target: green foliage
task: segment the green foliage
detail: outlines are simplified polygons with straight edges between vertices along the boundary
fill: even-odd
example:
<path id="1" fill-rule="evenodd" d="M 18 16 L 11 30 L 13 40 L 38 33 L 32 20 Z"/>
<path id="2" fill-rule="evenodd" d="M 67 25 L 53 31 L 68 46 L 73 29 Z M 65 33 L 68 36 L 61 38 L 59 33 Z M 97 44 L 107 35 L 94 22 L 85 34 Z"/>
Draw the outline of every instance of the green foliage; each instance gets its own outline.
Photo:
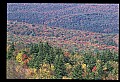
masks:
<path id="1" fill-rule="evenodd" d="M 48 43 L 47 41 L 44 45 L 45 58 L 45 61 L 50 64 L 52 63 L 52 53 L 53 55 L 52 51 L 53 53 L 52 48 Z"/>
<path id="2" fill-rule="evenodd" d="M 48 42 L 44 43 L 41 42 L 37 43 L 31 43 L 27 48 L 31 50 L 29 52 L 25 51 L 24 52 L 24 47 L 21 51 L 21 53 L 18 53 L 16 57 L 17 61 L 20 62 L 22 61 L 22 55 L 25 54 L 28 56 L 28 64 L 27 64 L 29 68 L 33 68 L 36 69 L 37 72 L 36 72 L 39 76 L 40 69 L 43 70 L 45 70 L 40 73 L 43 73 L 44 76 L 42 77 L 36 77 L 39 78 L 50 78 L 54 77 L 54 79 L 61 79 L 64 77 L 70 77 L 73 79 L 85 79 L 89 80 L 90 79 L 99 80 L 104 78 L 109 79 L 111 79 L 111 77 L 115 79 L 117 78 L 118 70 L 118 66 L 117 68 L 118 62 L 118 53 L 113 51 L 107 50 L 97 50 L 97 49 L 92 52 L 93 51 L 82 51 L 78 53 L 78 52 L 75 53 L 71 51 L 72 54 L 69 54 L 69 56 L 64 56 L 63 50 L 60 48 L 53 47 L 48 44 Z M 13 57 L 13 54 L 15 50 L 14 43 L 12 43 L 9 48 L 7 54 L 7 59 L 9 59 Z M 93 70 L 94 67 L 96 67 L 94 71 Z M 46 71 L 46 70 L 50 69 L 48 70 L 50 71 Z M 48 66 L 43 66 L 46 65 Z M 84 66 L 84 70 L 83 68 Z M 28 54 L 30 55 L 27 55 Z M 48 67 L 49 66 L 51 67 Z"/>
<path id="3" fill-rule="evenodd" d="M 74 67 L 72 71 L 72 78 L 75 79 L 83 79 L 82 75 L 83 71 L 81 65 L 78 65 Z"/>
<path id="4" fill-rule="evenodd" d="M 85 53 L 84 56 L 84 63 L 89 65 L 90 69 L 94 68 L 92 67 L 96 65 L 96 58 L 92 55 L 88 53 Z"/>
<path id="5" fill-rule="evenodd" d="M 38 53 L 39 49 L 38 46 L 39 45 L 35 43 L 31 43 L 30 50 L 30 54 L 37 53 Z"/>
<path id="6" fill-rule="evenodd" d="M 102 60 L 102 62 L 106 62 L 110 60 L 118 61 L 118 53 L 114 52 L 115 51 L 111 51 L 107 49 L 105 50 L 101 52 L 100 51 L 98 55 L 97 53 L 97 58 L 100 60 Z"/>
<path id="7" fill-rule="evenodd" d="M 14 52 L 15 50 L 14 42 L 13 41 L 10 47 L 10 51 Z"/>
<path id="8" fill-rule="evenodd" d="M 119 57 L 118 53 L 114 52 L 113 53 L 113 59 L 111 60 L 118 62 L 119 61 Z"/>
<path id="9" fill-rule="evenodd" d="M 64 58 L 62 54 L 59 56 L 60 55 L 56 55 L 54 65 L 55 69 L 54 73 L 55 71 L 55 76 L 57 79 L 61 79 L 62 77 L 66 75 L 66 68 L 64 64 Z"/>
<path id="10" fill-rule="evenodd" d="M 12 51 L 8 51 L 7 54 L 7 59 L 11 59 L 13 56 L 13 52 Z"/>
<path id="11" fill-rule="evenodd" d="M 43 63 L 39 60 L 41 60 L 41 56 L 38 56 L 38 54 L 34 54 L 32 57 L 32 60 L 29 61 L 28 65 L 30 68 L 34 68 L 39 69 L 40 68 L 40 64 Z"/>
<path id="12" fill-rule="evenodd" d="M 107 62 L 105 55 L 105 52 L 104 51 L 100 52 L 98 55 L 97 53 L 97 58 L 103 62 Z"/>
<path id="13" fill-rule="evenodd" d="M 13 53 L 15 50 L 14 42 L 13 41 L 9 48 L 7 54 L 7 59 L 11 59 L 13 57 Z"/>

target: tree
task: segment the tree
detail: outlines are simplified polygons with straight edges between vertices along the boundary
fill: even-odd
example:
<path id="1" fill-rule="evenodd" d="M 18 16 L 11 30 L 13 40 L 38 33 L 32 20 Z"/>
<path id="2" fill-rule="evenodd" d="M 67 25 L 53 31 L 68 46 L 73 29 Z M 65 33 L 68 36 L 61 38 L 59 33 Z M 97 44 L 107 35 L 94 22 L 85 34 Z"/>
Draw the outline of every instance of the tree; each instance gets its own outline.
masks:
<path id="1" fill-rule="evenodd" d="M 38 56 L 39 56 L 39 60 L 43 66 L 43 61 L 45 58 L 44 51 L 43 50 L 43 46 L 44 46 L 42 42 L 39 42 L 39 46 L 38 44 L 39 49 Z"/>
<path id="2" fill-rule="evenodd" d="M 56 55 L 54 64 L 55 70 L 55 76 L 57 79 L 61 79 L 62 77 L 66 75 L 66 68 L 64 64 L 64 58 L 62 54 L 59 56 L 60 55 Z"/>
<path id="3" fill-rule="evenodd" d="M 8 50 L 7 55 L 7 59 L 10 59 L 14 56 L 13 53 L 15 50 L 14 42 L 12 42 Z"/>
<path id="4" fill-rule="evenodd" d="M 43 63 L 39 60 L 41 60 L 41 56 L 40 56 L 36 53 L 35 52 L 32 58 L 29 62 L 28 65 L 30 68 L 34 68 L 37 69 L 37 73 L 40 67 L 41 67 L 41 63 Z"/>
<path id="5" fill-rule="evenodd" d="M 88 53 L 85 53 L 84 56 L 84 63 L 88 65 L 89 65 L 90 69 L 94 68 L 92 67 L 95 66 L 96 60 L 96 58 L 92 55 Z"/>
<path id="6" fill-rule="evenodd" d="M 23 53 L 18 53 L 18 55 L 16 57 L 16 61 L 20 63 L 22 62 L 22 57 Z"/>
<path id="7" fill-rule="evenodd" d="M 30 46 L 30 52 L 29 50 L 30 54 L 33 54 L 33 43 L 31 43 Z"/>
<path id="8" fill-rule="evenodd" d="M 13 41 L 10 47 L 10 51 L 14 52 L 15 50 L 14 42 Z"/>
<path id="9" fill-rule="evenodd" d="M 39 52 L 39 48 L 37 43 L 34 43 L 33 46 L 33 53 L 38 53 Z"/>
<path id="10" fill-rule="evenodd" d="M 9 50 L 7 53 L 7 59 L 11 59 L 13 55 L 13 52 Z"/>
<path id="11" fill-rule="evenodd" d="M 118 62 L 119 60 L 119 56 L 118 52 L 113 51 L 112 54 L 113 52 L 113 59 L 111 60 Z"/>
<path id="12" fill-rule="evenodd" d="M 31 43 L 30 50 L 30 54 L 37 53 L 39 52 L 38 44 L 34 43 Z"/>
<path id="13" fill-rule="evenodd" d="M 49 50 L 49 53 L 46 53 L 46 59 L 45 57 L 47 64 L 48 62 L 51 68 L 51 64 L 55 63 L 54 62 L 55 57 L 52 46 Z"/>
<path id="14" fill-rule="evenodd" d="M 95 75 L 95 79 L 102 79 L 103 73 L 104 75 L 103 70 L 103 65 L 104 63 L 100 61 L 102 60 L 97 60 L 96 63 L 96 68 Z"/>
<path id="15" fill-rule="evenodd" d="M 106 61 L 112 60 L 113 58 L 113 53 L 109 50 L 107 48 L 107 51 L 106 49 L 104 53 Z"/>
<path id="16" fill-rule="evenodd" d="M 83 78 L 83 79 L 90 80 L 94 79 L 95 75 L 94 77 L 94 72 L 92 72 L 92 71 L 89 67 L 91 66 L 87 65 L 86 69 L 87 67 L 86 72 L 86 74 Z"/>
<path id="17" fill-rule="evenodd" d="M 75 79 L 83 79 L 82 75 L 83 71 L 81 65 L 79 64 L 73 68 L 72 73 L 72 78 Z"/>
<path id="18" fill-rule="evenodd" d="M 28 55 L 26 53 L 28 52 L 24 51 L 21 51 L 17 54 L 16 59 L 17 63 L 18 62 L 25 67 L 27 67 L 27 63 L 29 62 Z"/>
<path id="19" fill-rule="evenodd" d="M 51 47 L 48 43 L 47 41 L 44 45 L 45 58 L 46 62 L 49 63 L 50 61 L 50 56 L 51 58 L 50 54 L 51 56 L 50 51 Z"/>
<path id="20" fill-rule="evenodd" d="M 112 55 L 114 55 L 113 60 L 117 62 L 119 61 L 119 57 L 118 53 L 113 52 L 115 53 Z"/>

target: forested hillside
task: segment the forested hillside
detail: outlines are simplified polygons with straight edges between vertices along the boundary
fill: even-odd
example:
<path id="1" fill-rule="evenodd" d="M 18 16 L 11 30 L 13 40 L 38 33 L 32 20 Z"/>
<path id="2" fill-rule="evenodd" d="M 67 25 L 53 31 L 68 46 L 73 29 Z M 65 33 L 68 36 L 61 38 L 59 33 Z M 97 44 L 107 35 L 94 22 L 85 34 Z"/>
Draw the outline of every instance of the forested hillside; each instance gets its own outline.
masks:
<path id="1" fill-rule="evenodd" d="M 75 4 L 69 3 L 7 3 L 7 29 L 6 62 L 6 75 L 7 79 L 68 79 L 91 80 L 118 80 L 119 72 L 119 44 L 119 8 L 119 4 L 81 4 L 73 3 Z"/>
<path id="2" fill-rule="evenodd" d="M 76 30 L 64 29 L 60 29 L 56 27 L 49 27 L 44 25 L 40 25 L 30 24 L 24 22 L 8 21 L 7 24 L 7 78 L 10 79 L 83 79 L 92 80 L 90 79 L 99 80 L 117 80 L 118 78 L 118 35 L 116 34 L 103 34 L 99 33 L 87 32 Z"/>
<path id="3" fill-rule="evenodd" d="M 57 4 L 51 3 L 46 3 L 36 4 L 22 3 L 24 4 L 15 3 L 13 4 L 8 4 L 7 7 L 7 16 L 8 20 L 16 20 L 21 22 L 22 21 L 35 24 L 46 24 L 47 26 L 51 26 L 63 28 L 76 29 L 86 31 L 88 31 L 100 33 L 119 33 L 119 9 L 118 4 L 65 4 L 55 3 Z"/>
<path id="4" fill-rule="evenodd" d="M 109 49 L 113 50 L 118 51 L 118 45 L 119 41 L 118 39 L 119 35 L 117 34 L 98 33 L 91 32 L 87 31 L 74 30 L 61 28 L 55 27 L 49 27 L 45 25 L 42 25 L 30 24 L 22 22 L 8 21 L 7 29 L 8 33 L 9 33 L 7 37 L 8 37 L 8 44 L 9 42 L 10 41 L 15 40 L 16 43 L 20 41 L 23 41 L 25 43 L 34 42 L 38 42 L 40 40 L 44 42 L 48 41 L 49 42 L 54 46 L 58 46 L 69 51 L 79 52 L 81 50 L 98 49 L 100 50 Z M 14 38 L 16 39 L 13 39 Z"/>
<path id="5" fill-rule="evenodd" d="M 11 43 L 7 50 L 7 78 L 10 79 L 81 79 L 92 80 L 90 79 L 99 80 L 117 80 L 118 78 L 118 53 L 108 50 L 104 50 L 98 51 L 95 53 L 91 51 L 87 51 L 79 53 L 71 53 L 64 51 L 60 48 L 56 47 L 52 47 L 52 46 L 47 43 L 49 42 L 43 43 L 44 42 L 40 42 L 38 43 L 32 43 L 24 48 L 18 50 L 14 43 Z"/>

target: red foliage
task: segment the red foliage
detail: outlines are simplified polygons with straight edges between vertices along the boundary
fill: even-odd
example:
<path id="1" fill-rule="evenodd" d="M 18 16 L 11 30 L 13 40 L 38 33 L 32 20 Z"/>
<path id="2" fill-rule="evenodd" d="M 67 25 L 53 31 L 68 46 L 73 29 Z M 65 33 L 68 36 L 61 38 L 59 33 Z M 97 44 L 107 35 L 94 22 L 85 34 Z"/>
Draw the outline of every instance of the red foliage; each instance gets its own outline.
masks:
<path id="1" fill-rule="evenodd" d="M 95 72 L 97 69 L 95 65 L 92 70 L 92 72 Z"/>
<path id="2" fill-rule="evenodd" d="M 28 63 L 28 59 L 26 59 L 25 61 L 24 59 L 24 64 L 27 64 Z"/>
<path id="3" fill-rule="evenodd" d="M 23 54 L 22 57 L 22 61 L 23 61 L 29 57 L 25 54 Z"/>

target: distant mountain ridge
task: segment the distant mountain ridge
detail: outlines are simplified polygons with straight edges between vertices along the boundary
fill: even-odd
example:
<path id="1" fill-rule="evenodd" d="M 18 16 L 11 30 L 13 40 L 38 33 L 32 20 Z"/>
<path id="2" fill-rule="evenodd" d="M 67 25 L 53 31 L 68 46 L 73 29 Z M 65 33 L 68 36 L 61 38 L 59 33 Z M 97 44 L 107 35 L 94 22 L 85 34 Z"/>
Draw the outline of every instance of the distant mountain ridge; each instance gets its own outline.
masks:
<path id="1" fill-rule="evenodd" d="M 24 3 L 18 4 L 20 3 L 9 4 L 8 2 L 7 7 L 7 19 L 10 20 L 24 21 L 24 22 L 40 24 L 45 24 L 48 26 L 55 27 L 59 27 L 72 29 L 76 29 L 86 31 L 88 31 L 100 33 L 119 33 L 119 9 L 118 4 L 74 4 L 76 3 L 72 4 L 55 3 L 57 4 L 51 3 L 46 3 L 36 4 Z"/>

